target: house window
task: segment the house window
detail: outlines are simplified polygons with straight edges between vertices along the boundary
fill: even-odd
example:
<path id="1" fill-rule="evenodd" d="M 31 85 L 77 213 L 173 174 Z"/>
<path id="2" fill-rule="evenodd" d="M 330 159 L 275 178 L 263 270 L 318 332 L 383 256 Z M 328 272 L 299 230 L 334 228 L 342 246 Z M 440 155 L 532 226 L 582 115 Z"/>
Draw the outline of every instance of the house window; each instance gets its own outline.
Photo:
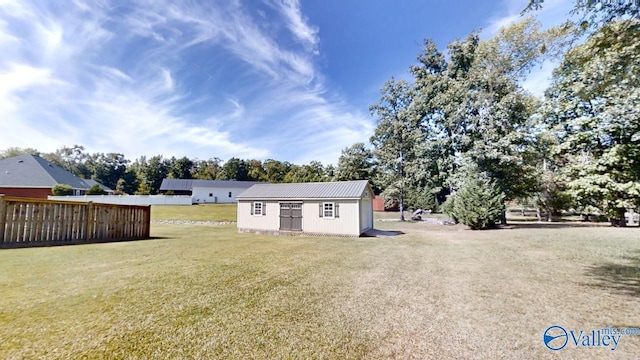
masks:
<path id="1" fill-rule="evenodd" d="M 334 203 L 324 203 L 323 206 L 323 217 L 326 218 L 334 218 Z"/>
<path id="2" fill-rule="evenodd" d="M 209 193 L 209 197 L 213 197 L 213 194 L 211 193 Z"/>
<path id="3" fill-rule="evenodd" d="M 228 195 L 229 198 L 233 197 L 232 196 L 232 192 L 229 192 Z"/>
<path id="4" fill-rule="evenodd" d="M 252 214 L 255 216 L 261 216 L 264 214 L 263 207 L 263 203 L 261 202 L 254 202 L 252 208 Z"/>

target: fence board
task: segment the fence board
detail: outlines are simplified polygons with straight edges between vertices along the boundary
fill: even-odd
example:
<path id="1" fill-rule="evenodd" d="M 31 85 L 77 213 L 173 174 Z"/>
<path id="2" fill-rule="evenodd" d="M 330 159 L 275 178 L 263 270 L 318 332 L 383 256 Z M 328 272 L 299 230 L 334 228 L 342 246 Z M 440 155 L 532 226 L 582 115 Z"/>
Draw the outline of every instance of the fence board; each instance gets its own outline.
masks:
<path id="1" fill-rule="evenodd" d="M 0 247 L 30 246 L 65 243 L 78 243 L 149 238 L 150 218 L 150 206 L 143 206 L 118 205 L 75 202 L 65 202 L 46 200 L 9 197 L 0 194 Z"/>

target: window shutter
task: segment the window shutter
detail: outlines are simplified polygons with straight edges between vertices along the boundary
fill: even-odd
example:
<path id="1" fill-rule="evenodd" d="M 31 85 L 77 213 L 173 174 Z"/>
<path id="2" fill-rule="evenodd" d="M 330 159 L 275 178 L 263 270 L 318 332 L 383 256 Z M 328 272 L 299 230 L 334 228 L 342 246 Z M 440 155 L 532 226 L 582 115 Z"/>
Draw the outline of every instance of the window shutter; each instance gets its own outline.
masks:
<path id="1" fill-rule="evenodd" d="M 339 218 L 339 205 L 340 204 L 336 203 L 334 205 L 334 216 L 335 218 Z"/>
<path id="2" fill-rule="evenodd" d="M 319 217 L 322 218 L 323 216 L 323 203 L 319 203 Z"/>
<path id="3" fill-rule="evenodd" d="M 251 205 L 251 213 L 249 214 L 254 215 L 254 209 L 255 203 L 252 202 Z"/>
<path id="4" fill-rule="evenodd" d="M 266 203 L 263 202 L 262 205 L 262 216 L 265 216 L 266 214 Z"/>

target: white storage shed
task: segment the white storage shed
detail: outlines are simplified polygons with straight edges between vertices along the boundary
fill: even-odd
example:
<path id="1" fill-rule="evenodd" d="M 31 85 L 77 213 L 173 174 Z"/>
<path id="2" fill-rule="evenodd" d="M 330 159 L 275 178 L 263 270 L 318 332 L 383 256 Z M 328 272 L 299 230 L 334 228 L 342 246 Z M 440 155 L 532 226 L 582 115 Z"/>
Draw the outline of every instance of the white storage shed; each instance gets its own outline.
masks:
<path id="1" fill-rule="evenodd" d="M 367 179 L 354 181 L 309 183 L 269 184 L 256 184 L 237 196 L 238 202 L 237 227 L 240 232 L 248 232 L 278 234 L 294 234 L 348 236 L 356 237 L 373 228 L 373 211 L 372 200 L 374 196 Z"/>

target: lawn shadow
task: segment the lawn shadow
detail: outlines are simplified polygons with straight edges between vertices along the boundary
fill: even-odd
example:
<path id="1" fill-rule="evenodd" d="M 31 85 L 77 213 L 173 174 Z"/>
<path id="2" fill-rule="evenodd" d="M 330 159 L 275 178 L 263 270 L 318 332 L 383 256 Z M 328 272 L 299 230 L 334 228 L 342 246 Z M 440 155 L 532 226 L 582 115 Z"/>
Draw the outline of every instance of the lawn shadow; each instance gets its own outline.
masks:
<path id="1" fill-rule="evenodd" d="M 361 235 L 361 237 L 388 237 L 401 235 L 405 234 L 404 232 L 400 231 L 390 230 L 370 229 Z"/>
<path id="2" fill-rule="evenodd" d="M 158 236 L 153 236 L 146 238 L 118 239 L 99 239 L 88 241 L 55 241 L 49 242 L 41 241 L 25 242 L 7 243 L 0 245 L 0 250 L 18 249 L 35 248 L 55 247 L 62 246 L 77 246 L 97 244 L 117 243 L 128 242 L 137 242 L 159 240 L 177 239 L 172 237 Z"/>
<path id="3" fill-rule="evenodd" d="M 589 286 L 613 292 L 617 292 L 622 294 L 636 297 L 640 295 L 640 251 L 631 256 L 623 257 L 623 259 L 630 262 L 626 264 L 614 263 L 611 262 L 588 267 L 586 271 L 586 276 L 596 279 L 598 283 L 586 284 Z"/>
<path id="4" fill-rule="evenodd" d="M 571 221 L 555 222 L 523 222 L 511 221 L 506 225 L 500 226 L 500 228 L 509 229 L 551 229 L 574 228 L 582 228 L 605 227 L 611 227 L 610 223 L 588 222 L 575 222 Z"/>

